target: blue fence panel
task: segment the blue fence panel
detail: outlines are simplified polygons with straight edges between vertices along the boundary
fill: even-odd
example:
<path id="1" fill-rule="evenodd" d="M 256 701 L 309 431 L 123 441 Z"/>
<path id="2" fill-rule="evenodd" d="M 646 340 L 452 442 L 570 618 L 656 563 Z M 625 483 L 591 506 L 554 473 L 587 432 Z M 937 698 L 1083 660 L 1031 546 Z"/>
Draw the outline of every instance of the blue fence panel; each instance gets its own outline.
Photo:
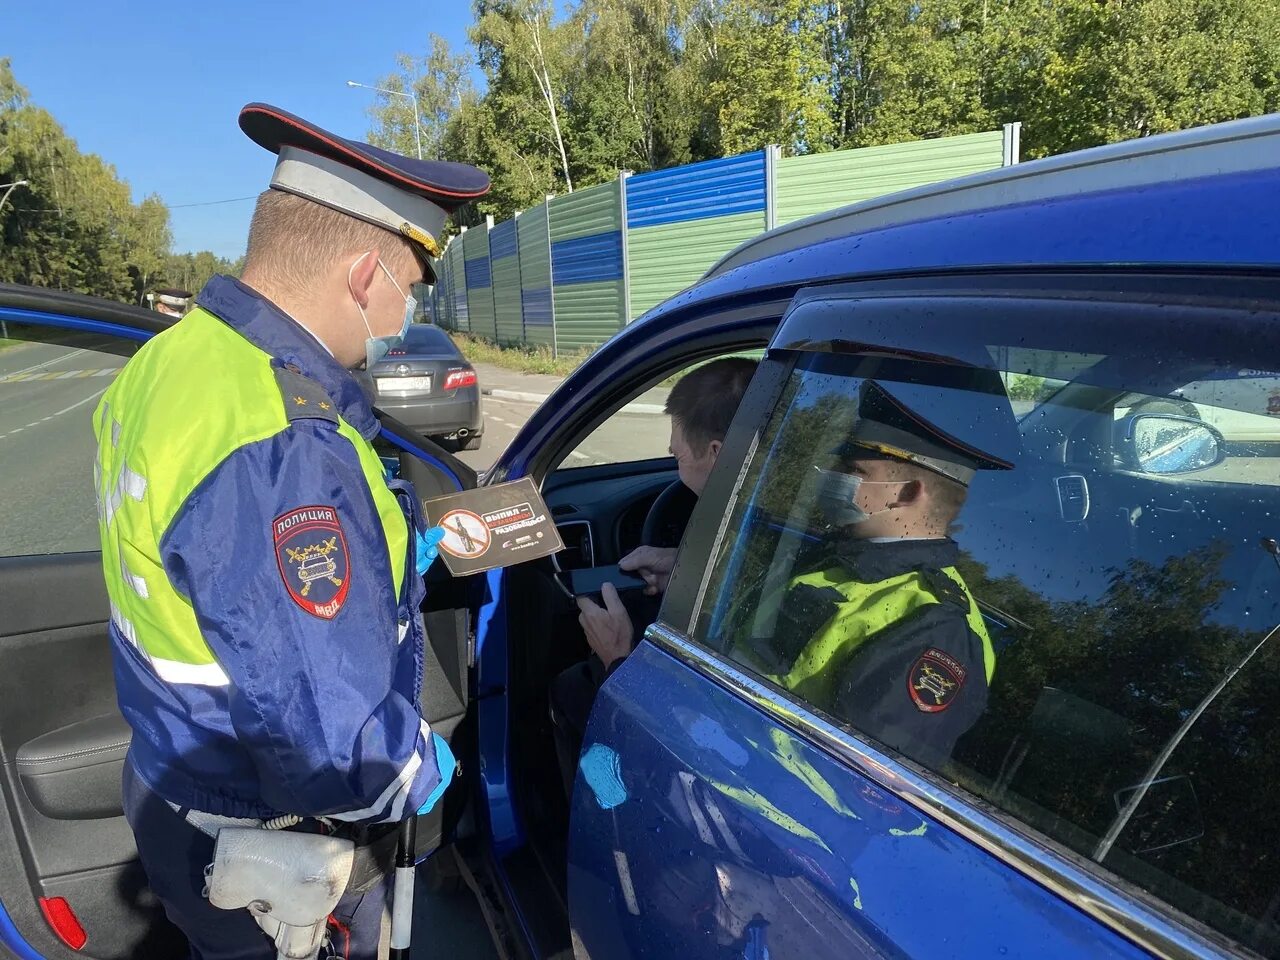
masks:
<path id="1" fill-rule="evenodd" d="M 491 286 L 491 265 L 488 257 L 474 259 L 465 260 L 465 271 L 467 289 L 486 288 Z"/>
<path id="2" fill-rule="evenodd" d="M 496 225 L 490 232 L 490 258 L 495 260 L 506 257 L 514 256 L 518 253 L 517 242 L 516 220 L 512 219 Z"/>
<path id="3" fill-rule="evenodd" d="M 765 153 L 759 152 L 692 164 L 668 170 L 631 176 L 626 181 L 627 225 L 629 229 L 760 211 L 764 211 L 766 203 Z"/>
<path id="4" fill-rule="evenodd" d="M 616 231 L 552 243 L 552 272 L 557 285 L 620 279 L 623 275 L 622 260 L 622 240 L 620 232 Z"/>
<path id="5" fill-rule="evenodd" d="M 522 293 L 522 302 L 524 325 L 529 326 L 542 327 L 550 327 L 553 321 L 552 310 L 552 295 L 550 287 L 541 287 L 537 288 L 523 288 Z"/>

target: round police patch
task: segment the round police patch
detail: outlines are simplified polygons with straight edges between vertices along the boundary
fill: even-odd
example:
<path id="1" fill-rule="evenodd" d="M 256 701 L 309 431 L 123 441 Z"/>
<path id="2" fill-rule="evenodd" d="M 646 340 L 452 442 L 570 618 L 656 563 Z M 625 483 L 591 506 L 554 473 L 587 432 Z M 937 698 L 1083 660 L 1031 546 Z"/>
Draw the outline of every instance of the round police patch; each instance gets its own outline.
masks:
<path id="1" fill-rule="evenodd" d="M 350 583 L 349 552 L 336 510 L 332 506 L 305 506 L 277 517 L 272 524 L 273 536 L 280 575 L 290 596 L 299 607 L 312 616 L 328 620 L 333 619 L 340 611 L 348 595 Z"/>
<path id="2" fill-rule="evenodd" d="M 920 711 L 928 713 L 942 712 L 952 705 L 963 687 L 967 671 L 955 658 L 937 648 L 929 648 L 913 664 L 908 674 L 908 689 L 913 702 Z"/>

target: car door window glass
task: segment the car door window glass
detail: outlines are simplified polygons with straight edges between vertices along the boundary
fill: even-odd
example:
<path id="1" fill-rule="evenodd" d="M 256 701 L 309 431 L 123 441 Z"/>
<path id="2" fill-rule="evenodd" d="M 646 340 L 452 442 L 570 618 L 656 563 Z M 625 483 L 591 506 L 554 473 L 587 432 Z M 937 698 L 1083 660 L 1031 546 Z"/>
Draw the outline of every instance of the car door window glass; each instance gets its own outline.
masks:
<path id="1" fill-rule="evenodd" d="M 108 335 L 8 322 L 0 332 L 0 485 L 4 503 L 0 515 L 0 556 L 41 555 L 100 550 L 94 481 L 95 441 L 91 420 L 96 404 L 135 347 Z"/>
<path id="2" fill-rule="evenodd" d="M 986 345 L 981 369 L 914 360 L 801 353 L 742 475 L 694 627 L 694 639 L 739 663 L 790 696 L 929 768 L 1064 846 L 1258 951 L 1274 955 L 1280 947 L 1280 866 L 1260 854 L 1280 841 L 1269 790 L 1280 774 L 1280 639 L 1280 568 L 1259 540 L 1280 530 L 1272 394 L 1280 372 L 1191 362 L 1135 340 L 1105 354 L 1031 350 L 1020 343 Z M 937 497 L 953 546 L 890 522 L 905 498 L 903 476 L 929 486 L 930 470 L 946 467 L 951 443 L 967 449 L 968 489 L 940 483 Z M 894 442 L 924 424 L 936 443 L 932 458 L 903 461 Z M 902 434 L 868 431 L 886 405 L 881 392 L 896 404 Z M 864 455 L 871 463 L 854 486 L 845 479 Z"/>

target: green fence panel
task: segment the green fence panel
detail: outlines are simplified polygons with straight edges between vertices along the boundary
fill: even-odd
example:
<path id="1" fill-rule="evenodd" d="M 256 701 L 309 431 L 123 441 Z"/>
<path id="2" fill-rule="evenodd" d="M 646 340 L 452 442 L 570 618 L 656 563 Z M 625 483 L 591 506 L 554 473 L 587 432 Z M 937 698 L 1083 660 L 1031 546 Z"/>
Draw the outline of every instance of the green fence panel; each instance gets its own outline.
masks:
<path id="1" fill-rule="evenodd" d="M 620 230 L 621 226 L 621 206 L 620 181 L 614 180 L 599 185 L 554 198 L 549 201 L 550 234 L 552 243 Z"/>
<path id="2" fill-rule="evenodd" d="M 517 232 L 524 342 L 528 345 L 553 347 L 554 343 L 554 320 L 551 287 L 551 269 L 548 209 L 546 204 L 542 204 L 524 213 L 516 220 Z"/>
<path id="3" fill-rule="evenodd" d="M 627 261 L 630 296 L 627 319 L 633 319 L 693 282 L 722 255 L 766 227 L 767 168 L 765 151 L 755 152 L 631 176 L 626 179 Z"/>
<path id="4" fill-rule="evenodd" d="M 621 279 L 569 284 L 556 283 L 553 288 L 553 306 L 555 313 L 555 345 L 558 353 L 562 353 L 598 346 L 619 331 L 623 297 L 623 284 Z"/>
<path id="5" fill-rule="evenodd" d="M 598 345 L 613 336 L 625 323 L 621 220 L 621 181 L 612 181 L 550 200 L 547 205 L 551 248 L 555 342 L 557 350 L 571 350 Z"/>
<path id="6" fill-rule="evenodd" d="M 464 256 L 470 326 L 471 333 L 496 341 L 497 336 L 492 283 L 492 273 L 489 255 L 489 231 L 486 223 L 468 230 L 464 237 L 463 251 Z"/>
<path id="7" fill-rule="evenodd" d="M 628 234 L 628 262 L 630 270 L 630 313 L 632 320 L 697 281 L 709 267 L 734 248 L 763 231 L 765 224 L 764 212 L 750 212 L 731 216 L 695 220 L 629 229 Z"/>
<path id="8" fill-rule="evenodd" d="M 465 233 L 454 238 L 448 250 L 450 262 L 450 294 L 452 302 L 451 312 L 455 329 L 466 332 L 471 331 L 464 263 L 464 243 Z"/>
<path id="9" fill-rule="evenodd" d="M 775 226 L 781 226 L 799 219 L 857 202 L 911 188 L 1001 167 L 1004 159 L 1004 132 L 995 131 L 982 133 L 795 157 L 782 158 L 777 164 L 775 194 Z"/>
<path id="10" fill-rule="evenodd" d="M 492 270 L 492 284 L 495 313 L 496 339 L 501 345 L 523 342 L 523 326 L 519 262 L 517 246 L 517 220 L 509 220 L 495 226 L 490 232 L 490 259 Z"/>

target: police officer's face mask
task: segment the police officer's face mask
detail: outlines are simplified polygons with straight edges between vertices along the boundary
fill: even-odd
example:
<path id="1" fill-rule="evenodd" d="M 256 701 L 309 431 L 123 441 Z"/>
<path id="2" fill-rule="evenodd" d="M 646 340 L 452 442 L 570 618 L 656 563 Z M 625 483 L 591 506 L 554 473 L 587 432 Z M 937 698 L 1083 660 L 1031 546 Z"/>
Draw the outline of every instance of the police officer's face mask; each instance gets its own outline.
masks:
<path id="1" fill-rule="evenodd" d="M 837 528 L 860 524 L 887 511 L 883 510 L 868 512 L 856 503 L 860 488 L 864 485 L 901 485 L 906 481 L 869 481 L 859 476 L 833 470 L 825 470 L 815 467 L 820 477 L 817 495 L 817 504 L 830 528 Z"/>
<path id="2" fill-rule="evenodd" d="M 398 333 L 387 336 L 374 336 L 364 309 L 357 299 L 356 304 L 369 335 L 366 341 L 366 360 L 365 369 L 369 370 L 386 356 L 388 352 L 402 342 L 411 324 L 417 305 L 416 297 L 405 295 L 388 268 L 379 257 L 378 264 L 386 274 L 391 283 L 404 299 L 405 307 L 401 329 Z M 351 276 L 355 268 L 370 253 L 366 253 L 356 260 L 349 270 L 348 282 L 351 287 Z"/>

